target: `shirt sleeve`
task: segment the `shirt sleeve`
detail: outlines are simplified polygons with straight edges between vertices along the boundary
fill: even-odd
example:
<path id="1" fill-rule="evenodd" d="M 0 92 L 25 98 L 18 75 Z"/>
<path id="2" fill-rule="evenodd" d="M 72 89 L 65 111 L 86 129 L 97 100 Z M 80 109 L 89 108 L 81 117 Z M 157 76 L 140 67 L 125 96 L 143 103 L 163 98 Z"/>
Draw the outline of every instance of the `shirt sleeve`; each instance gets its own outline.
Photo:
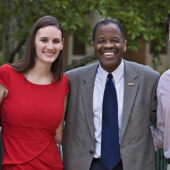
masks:
<path id="1" fill-rule="evenodd" d="M 9 65 L 7 64 L 3 65 L 0 67 L 0 82 L 4 87 L 8 88 L 9 84 Z"/>

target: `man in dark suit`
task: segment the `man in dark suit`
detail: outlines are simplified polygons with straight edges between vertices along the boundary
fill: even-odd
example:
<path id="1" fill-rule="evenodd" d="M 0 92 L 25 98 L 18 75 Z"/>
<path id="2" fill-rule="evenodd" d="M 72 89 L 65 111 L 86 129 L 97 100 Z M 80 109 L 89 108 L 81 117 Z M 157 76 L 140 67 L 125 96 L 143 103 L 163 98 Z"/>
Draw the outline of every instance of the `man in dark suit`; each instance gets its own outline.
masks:
<path id="1" fill-rule="evenodd" d="M 127 43 L 123 28 L 118 21 L 110 19 L 99 21 L 95 26 L 93 32 L 93 44 L 95 55 L 100 62 L 72 70 L 66 73 L 70 83 L 70 94 L 68 100 L 66 120 L 63 141 L 63 154 L 65 170 L 155 170 L 155 155 L 153 142 L 150 127 L 150 122 L 155 121 L 156 105 L 156 90 L 159 74 L 150 68 L 150 67 L 127 61 L 123 59 L 123 54 L 126 50 Z M 111 99 L 107 99 L 113 94 L 110 91 L 110 96 L 105 92 L 108 87 L 114 91 L 114 97 Z M 108 111 L 110 118 L 106 117 Z M 108 102 L 111 106 L 106 106 Z M 114 105 L 113 109 L 110 108 Z M 114 121 L 111 123 L 112 118 Z"/>

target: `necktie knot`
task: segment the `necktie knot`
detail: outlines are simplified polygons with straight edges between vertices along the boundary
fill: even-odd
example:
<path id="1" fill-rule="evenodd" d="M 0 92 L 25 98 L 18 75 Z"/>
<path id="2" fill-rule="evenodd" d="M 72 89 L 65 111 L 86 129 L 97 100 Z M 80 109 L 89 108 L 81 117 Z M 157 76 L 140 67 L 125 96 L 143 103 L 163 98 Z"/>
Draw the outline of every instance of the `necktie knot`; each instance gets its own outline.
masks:
<path id="1" fill-rule="evenodd" d="M 107 77 L 108 77 L 109 80 L 112 80 L 113 76 L 110 72 Z"/>

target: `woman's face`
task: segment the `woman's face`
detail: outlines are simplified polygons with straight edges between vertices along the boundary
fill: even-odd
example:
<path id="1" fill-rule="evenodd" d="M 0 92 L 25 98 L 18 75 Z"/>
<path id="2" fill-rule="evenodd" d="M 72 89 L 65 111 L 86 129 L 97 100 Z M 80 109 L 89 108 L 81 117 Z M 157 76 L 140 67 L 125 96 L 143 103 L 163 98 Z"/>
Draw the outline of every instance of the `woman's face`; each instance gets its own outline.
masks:
<path id="1" fill-rule="evenodd" d="M 40 28 L 37 32 L 35 36 L 35 44 L 36 60 L 34 61 L 39 62 L 51 64 L 57 59 L 60 52 L 63 48 L 63 43 L 62 34 L 60 30 L 57 27 L 53 26 L 45 26 L 47 27 Z"/>

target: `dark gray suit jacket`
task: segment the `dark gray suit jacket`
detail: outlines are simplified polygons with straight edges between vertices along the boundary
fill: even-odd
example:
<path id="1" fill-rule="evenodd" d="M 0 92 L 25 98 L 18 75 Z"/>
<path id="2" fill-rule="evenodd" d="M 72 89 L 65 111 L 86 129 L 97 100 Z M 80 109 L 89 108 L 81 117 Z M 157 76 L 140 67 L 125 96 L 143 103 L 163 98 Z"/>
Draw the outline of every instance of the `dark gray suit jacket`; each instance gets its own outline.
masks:
<path id="1" fill-rule="evenodd" d="M 124 95 L 123 112 L 121 134 L 122 134 L 120 148 L 124 170 L 155 170 L 155 155 L 153 141 L 150 129 L 150 122 L 155 122 L 156 112 L 156 90 L 159 74 L 147 66 L 145 66 L 132 62 L 124 61 L 125 65 L 124 74 Z M 97 63 L 91 65 L 72 70 L 66 73 L 70 84 L 70 91 L 67 108 L 66 121 L 63 139 L 63 154 L 65 170 L 89 170 L 93 158 L 93 154 L 95 150 L 95 141 L 93 117 L 93 91 L 96 72 L 98 65 Z"/>

